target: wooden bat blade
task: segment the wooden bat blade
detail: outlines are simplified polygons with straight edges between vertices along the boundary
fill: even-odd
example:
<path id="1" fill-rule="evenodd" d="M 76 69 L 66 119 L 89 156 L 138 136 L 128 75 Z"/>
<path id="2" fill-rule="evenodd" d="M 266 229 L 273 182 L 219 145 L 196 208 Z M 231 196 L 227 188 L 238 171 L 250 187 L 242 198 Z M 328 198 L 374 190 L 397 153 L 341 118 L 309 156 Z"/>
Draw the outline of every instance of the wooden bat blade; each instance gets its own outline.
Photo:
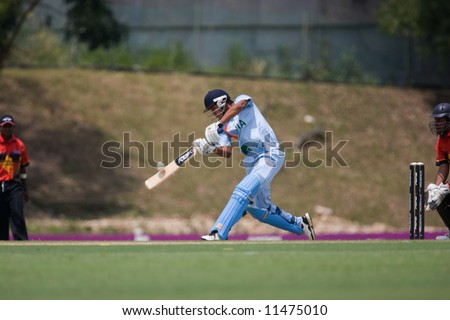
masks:
<path id="1" fill-rule="evenodd" d="M 192 147 L 186 151 L 177 158 L 170 163 L 163 169 L 158 172 L 145 181 L 145 185 L 149 190 L 153 189 L 163 182 L 167 180 L 171 176 L 179 169 L 190 159 L 196 154 L 196 149 Z"/>

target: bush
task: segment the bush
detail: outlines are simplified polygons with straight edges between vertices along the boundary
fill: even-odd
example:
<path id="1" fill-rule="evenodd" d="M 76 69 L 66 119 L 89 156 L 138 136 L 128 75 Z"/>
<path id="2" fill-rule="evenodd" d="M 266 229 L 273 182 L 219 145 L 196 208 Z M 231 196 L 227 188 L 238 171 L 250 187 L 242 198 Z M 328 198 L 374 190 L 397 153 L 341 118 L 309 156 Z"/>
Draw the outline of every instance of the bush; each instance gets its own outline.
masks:
<path id="1" fill-rule="evenodd" d="M 25 30 L 20 33 L 15 46 L 11 53 L 10 59 L 8 61 L 9 64 L 29 65 L 65 65 L 70 63 L 71 59 L 69 46 L 64 43 L 58 36 L 47 28 L 43 27 L 37 32 L 30 32 Z"/>

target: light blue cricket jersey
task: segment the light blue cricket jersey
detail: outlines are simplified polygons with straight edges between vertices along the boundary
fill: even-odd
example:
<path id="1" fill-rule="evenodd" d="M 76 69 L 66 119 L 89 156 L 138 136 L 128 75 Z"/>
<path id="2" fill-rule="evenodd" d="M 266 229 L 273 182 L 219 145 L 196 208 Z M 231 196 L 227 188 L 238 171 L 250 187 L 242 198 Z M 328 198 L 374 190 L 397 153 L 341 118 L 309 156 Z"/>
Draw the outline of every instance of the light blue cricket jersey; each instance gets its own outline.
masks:
<path id="1" fill-rule="evenodd" d="M 253 101 L 252 98 L 246 95 L 239 95 L 235 100 L 236 103 L 242 100 L 249 100 L 247 104 L 240 113 L 224 124 L 224 132 L 220 136 L 219 145 L 224 146 L 231 146 L 231 139 L 235 139 L 238 141 L 241 151 L 245 156 L 254 159 L 251 162 L 255 161 L 263 156 L 267 156 L 269 157 L 274 153 L 278 154 L 282 151 L 279 150 L 279 143 L 273 130 L 263 116 Z"/>

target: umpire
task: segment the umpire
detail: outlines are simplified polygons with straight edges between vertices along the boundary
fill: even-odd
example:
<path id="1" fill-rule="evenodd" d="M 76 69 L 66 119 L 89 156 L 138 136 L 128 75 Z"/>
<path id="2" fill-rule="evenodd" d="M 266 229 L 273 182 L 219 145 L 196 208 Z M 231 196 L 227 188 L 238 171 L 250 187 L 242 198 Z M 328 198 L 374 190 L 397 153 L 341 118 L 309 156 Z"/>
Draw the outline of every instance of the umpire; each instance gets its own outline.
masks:
<path id="1" fill-rule="evenodd" d="M 26 168 L 29 164 L 29 161 L 24 143 L 13 134 L 15 126 L 15 122 L 12 116 L 8 115 L 3 115 L 0 119 L 0 240 L 9 240 L 9 225 L 11 228 L 14 240 L 28 240 L 28 236 L 27 231 L 24 214 L 24 201 L 28 201 L 28 196 L 25 182 L 27 177 Z"/>

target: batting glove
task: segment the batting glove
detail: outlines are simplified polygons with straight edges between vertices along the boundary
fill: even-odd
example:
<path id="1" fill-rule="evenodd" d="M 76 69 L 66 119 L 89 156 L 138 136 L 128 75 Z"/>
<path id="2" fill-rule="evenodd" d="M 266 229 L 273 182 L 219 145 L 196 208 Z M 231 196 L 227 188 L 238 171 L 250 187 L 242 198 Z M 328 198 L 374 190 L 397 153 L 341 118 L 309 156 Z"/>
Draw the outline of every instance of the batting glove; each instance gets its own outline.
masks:
<path id="1" fill-rule="evenodd" d="M 223 132 L 222 126 L 223 128 L 223 126 L 219 121 L 208 126 L 205 130 L 205 135 L 206 139 L 210 144 L 214 145 L 218 143 L 220 138 L 220 137 L 219 133 Z"/>
<path id="2" fill-rule="evenodd" d="M 427 210 L 433 210 L 437 208 L 441 203 L 444 198 L 449 194 L 450 190 L 448 185 L 446 184 L 440 183 L 440 185 L 438 186 L 434 184 L 429 184 L 426 190 L 428 193 Z"/>
<path id="3" fill-rule="evenodd" d="M 208 143 L 205 138 L 201 138 L 193 141 L 193 145 L 201 155 L 207 155 L 215 151 L 215 147 Z"/>

